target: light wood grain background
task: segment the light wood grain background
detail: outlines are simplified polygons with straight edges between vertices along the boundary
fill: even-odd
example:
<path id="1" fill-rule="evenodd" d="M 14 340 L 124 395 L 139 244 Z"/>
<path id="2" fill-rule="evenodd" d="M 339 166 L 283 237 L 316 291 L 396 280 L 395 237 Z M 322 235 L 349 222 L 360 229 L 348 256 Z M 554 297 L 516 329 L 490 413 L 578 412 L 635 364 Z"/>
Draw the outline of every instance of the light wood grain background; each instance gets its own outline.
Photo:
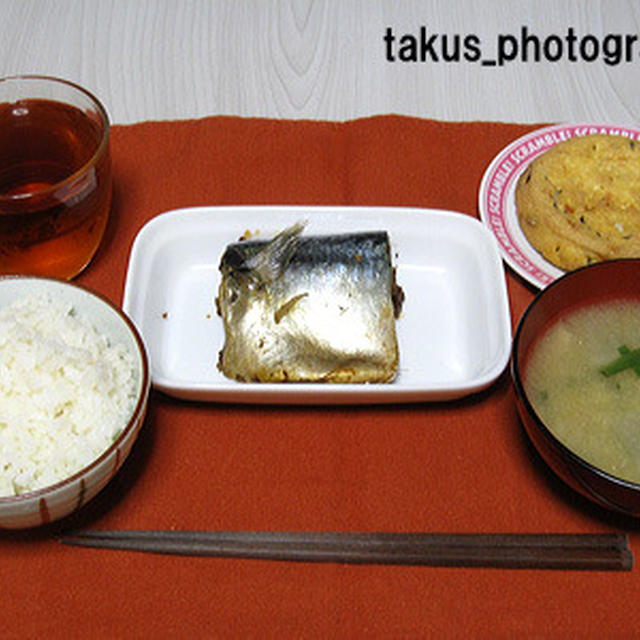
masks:
<path id="1" fill-rule="evenodd" d="M 374 114 L 395 113 L 447 120 L 492 120 L 512 122 L 601 121 L 636 125 L 640 115 L 640 47 L 636 41 L 633 60 L 610 66 L 603 61 L 516 62 L 500 67 L 487 67 L 477 63 L 387 62 L 383 35 L 390 26 L 396 35 L 417 34 L 424 25 L 430 34 L 475 34 L 481 39 L 484 57 L 490 57 L 498 33 L 518 35 L 523 25 L 542 39 L 554 34 L 563 37 L 571 27 L 578 38 L 588 34 L 601 38 L 610 33 L 640 34 L 640 2 L 629 0 L 236 0 L 0 0 L 0 75 L 35 73 L 61 76 L 80 83 L 99 95 L 116 123 L 190 118 L 216 114 L 286 118 L 345 120 Z"/>

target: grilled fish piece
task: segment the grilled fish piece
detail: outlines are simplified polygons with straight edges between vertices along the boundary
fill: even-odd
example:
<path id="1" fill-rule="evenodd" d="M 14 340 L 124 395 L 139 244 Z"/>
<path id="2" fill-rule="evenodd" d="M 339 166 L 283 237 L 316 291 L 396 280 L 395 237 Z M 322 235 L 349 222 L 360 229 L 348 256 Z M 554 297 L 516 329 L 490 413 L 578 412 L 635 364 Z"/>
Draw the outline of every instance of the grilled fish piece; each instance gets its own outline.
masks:
<path id="1" fill-rule="evenodd" d="M 395 377 L 399 359 L 395 323 L 401 307 L 403 294 L 395 281 L 395 271 L 391 263 L 389 238 L 385 231 L 322 236 L 301 236 L 303 225 L 298 224 L 282 232 L 269 241 L 245 241 L 228 245 L 221 259 L 220 268 L 222 276 L 217 303 L 225 328 L 225 342 L 220 354 L 218 367 L 227 377 L 244 382 L 318 382 L 341 383 L 388 382 Z"/>

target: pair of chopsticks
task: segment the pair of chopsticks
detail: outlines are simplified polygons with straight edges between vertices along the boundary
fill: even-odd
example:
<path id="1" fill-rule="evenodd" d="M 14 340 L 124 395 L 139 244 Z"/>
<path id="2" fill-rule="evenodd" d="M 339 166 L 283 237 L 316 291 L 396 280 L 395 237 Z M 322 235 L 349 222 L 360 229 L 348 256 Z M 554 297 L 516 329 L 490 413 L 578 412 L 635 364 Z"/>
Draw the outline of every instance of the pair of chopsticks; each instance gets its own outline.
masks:
<path id="1" fill-rule="evenodd" d="M 294 532 L 259 531 L 200 531 L 82 530 L 69 533 L 60 538 L 62 543 L 87 547 L 190 556 L 246 558 L 307 562 L 327 562 L 353 564 L 377 564 L 516 569 L 543 569 L 629 571 L 634 566 L 626 535 L 607 533 L 525 533 L 489 534 L 406 533 Z"/>

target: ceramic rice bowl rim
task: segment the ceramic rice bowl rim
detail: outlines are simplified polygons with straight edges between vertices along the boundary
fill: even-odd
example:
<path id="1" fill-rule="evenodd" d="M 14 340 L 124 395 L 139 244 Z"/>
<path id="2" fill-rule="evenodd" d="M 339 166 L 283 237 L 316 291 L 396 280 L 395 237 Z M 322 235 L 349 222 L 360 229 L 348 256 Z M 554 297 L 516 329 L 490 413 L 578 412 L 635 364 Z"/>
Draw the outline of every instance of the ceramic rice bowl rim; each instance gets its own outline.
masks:
<path id="1" fill-rule="evenodd" d="M 73 287 L 83 296 L 92 297 L 99 305 L 104 305 L 121 322 L 135 345 L 136 372 L 140 375 L 136 393 L 136 402 L 120 434 L 99 456 L 86 466 L 69 476 L 53 484 L 14 496 L 0 496 L 0 529 L 26 528 L 45 524 L 62 518 L 72 513 L 88 502 L 110 482 L 125 461 L 144 421 L 150 389 L 150 378 L 148 358 L 144 344 L 134 324 L 122 310 L 103 295 L 87 287 L 58 278 L 23 274 L 0 276 L 0 287 L 7 281 L 26 280 L 44 283 L 44 291 L 49 286 L 64 288 Z M 109 469 L 107 463 L 113 458 Z"/>
<path id="2" fill-rule="evenodd" d="M 520 343 L 528 318 L 537 308 L 543 299 L 556 289 L 564 287 L 572 280 L 581 278 L 587 270 L 610 268 L 615 264 L 624 263 L 636 263 L 640 272 L 640 258 L 620 258 L 622 259 L 607 260 L 582 267 L 566 273 L 542 290 L 538 292 L 534 300 L 530 302 L 517 325 L 513 342 L 511 364 L 511 375 L 516 394 L 523 404 L 529 417 L 533 420 L 544 437 L 562 456 L 570 459 L 573 464 L 581 467 L 591 474 L 630 491 L 638 492 L 638 501 L 640 505 L 640 484 L 614 475 L 594 465 L 576 453 L 555 436 L 535 410 L 529 399 L 524 387 L 522 379 L 522 367 L 518 353 Z M 592 488 L 585 485 L 577 474 L 571 473 L 572 478 L 592 500 L 597 498 L 603 504 L 617 511 L 621 511 L 621 506 L 610 502 L 606 497 L 600 495 L 596 496 Z M 544 460 L 550 466 L 546 459 L 529 433 L 525 420 L 521 419 L 529 438 L 538 452 Z M 547 326 L 554 321 L 552 316 Z M 556 475 L 560 475 L 552 468 Z"/>

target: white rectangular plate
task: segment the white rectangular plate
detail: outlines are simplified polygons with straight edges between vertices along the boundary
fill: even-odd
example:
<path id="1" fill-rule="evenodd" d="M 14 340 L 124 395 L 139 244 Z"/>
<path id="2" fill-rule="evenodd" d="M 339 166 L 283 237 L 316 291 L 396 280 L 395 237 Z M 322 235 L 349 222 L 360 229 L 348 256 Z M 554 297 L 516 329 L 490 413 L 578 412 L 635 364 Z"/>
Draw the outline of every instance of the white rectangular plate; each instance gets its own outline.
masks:
<path id="1" fill-rule="evenodd" d="M 155 217 L 139 231 L 131 251 L 122 306 L 141 333 L 150 357 L 152 382 L 156 388 L 174 396 L 203 401 L 285 404 L 379 403 L 452 400 L 487 387 L 502 373 L 510 357 L 511 327 L 504 270 L 495 238 L 477 219 L 458 213 L 439 210 L 371 207 L 259 206 L 251 207 L 205 207 L 174 210 Z M 243 383 L 228 379 L 217 368 L 218 355 L 224 344 L 224 329 L 215 307 L 220 279 L 219 262 L 225 247 L 245 234 L 266 239 L 297 221 L 308 221 L 304 233 L 313 235 L 385 229 L 389 235 L 398 281 L 406 296 L 401 317 L 396 321 L 401 365 L 395 381 L 385 384 Z"/>

